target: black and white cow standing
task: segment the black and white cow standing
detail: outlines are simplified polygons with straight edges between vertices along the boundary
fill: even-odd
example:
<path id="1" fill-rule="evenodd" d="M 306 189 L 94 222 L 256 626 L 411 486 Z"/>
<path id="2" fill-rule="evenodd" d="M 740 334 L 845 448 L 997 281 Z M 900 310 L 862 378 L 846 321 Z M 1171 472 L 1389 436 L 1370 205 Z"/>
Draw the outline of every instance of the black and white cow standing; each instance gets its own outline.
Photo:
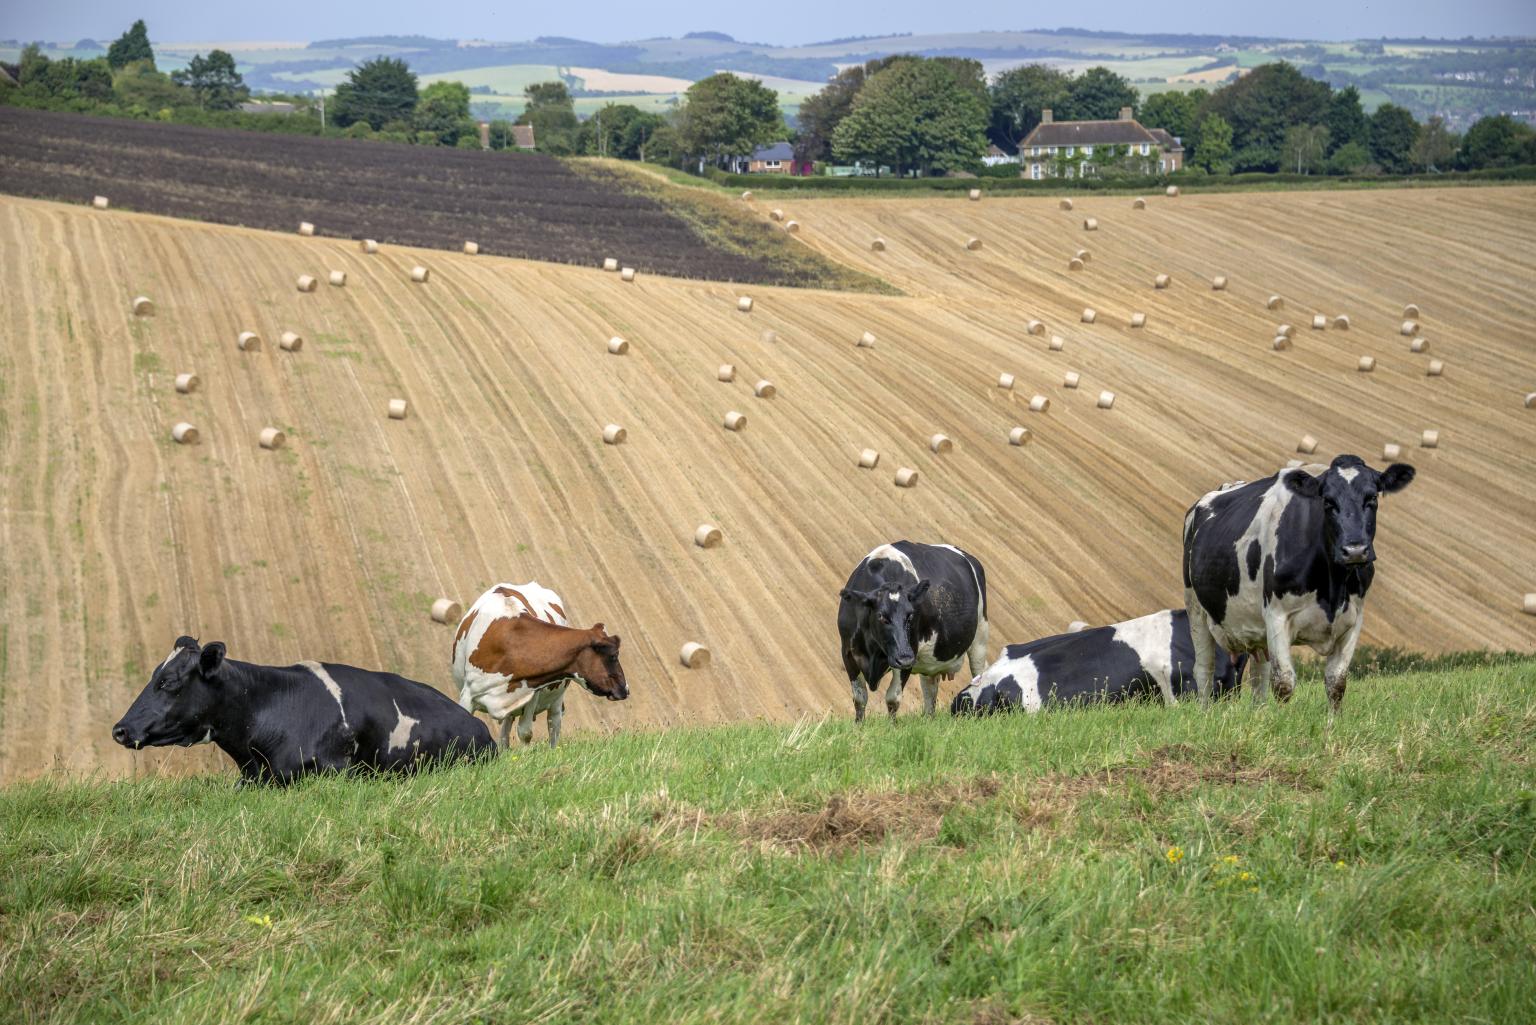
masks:
<path id="1" fill-rule="evenodd" d="M 389 673 L 364 670 L 338 664 L 305 661 L 289 667 L 260 666 L 228 659 L 224 643 L 203 645 L 183 635 L 112 732 L 113 740 L 129 748 L 215 743 L 235 761 L 244 782 L 289 783 L 307 774 L 363 767 L 383 771 L 413 771 L 425 764 L 467 757 L 493 756 L 497 749 L 485 725 L 435 688 Z"/>
<path id="2" fill-rule="evenodd" d="M 1166 705 L 1194 691 L 1194 652 L 1186 610 L 1161 611 L 1121 623 L 1054 635 L 1024 643 L 1005 646 L 1000 657 L 953 698 L 951 714 L 982 714 L 1018 710 L 1036 712 L 1045 707 L 1064 704 L 1115 703 L 1160 694 Z M 1219 650 L 1214 680 L 1218 694 L 1225 694 L 1239 685 L 1247 656 L 1239 656 L 1235 662 Z"/>
<path id="3" fill-rule="evenodd" d="M 856 721 L 863 721 L 869 691 L 873 691 L 888 671 L 893 677 L 884 697 L 889 714 L 896 717 L 906 680 L 913 674 L 920 676 L 925 714 L 934 715 L 940 679 L 951 679 L 967 657 L 973 677 L 987 664 L 988 629 L 985 573 L 978 559 L 950 545 L 924 545 L 903 540 L 874 548 L 854 570 L 841 592 L 838 619 L 843 663 L 849 677 Z"/>
<path id="4" fill-rule="evenodd" d="M 1372 581 L 1378 495 L 1399 492 L 1414 479 L 1414 467 L 1399 462 L 1377 472 L 1355 455 L 1340 455 L 1327 467 L 1287 468 L 1264 480 L 1228 486 L 1203 496 L 1187 513 L 1184 526 L 1183 573 L 1196 659 L 1196 683 L 1203 701 L 1209 698 L 1216 648 L 1265 656 L 1268 662 L 1256 667 L 1252 688 L 1256 703 L 1264 700 L 1272 680 L 1277 700 L 1288 700 L 1295 684 L 1290 645 L 1304 643 L 1326 657 L 1325 676 L 1331 718 L 1341 707 L 1349 668 L 1363 622 L 1363 601 Z"/>

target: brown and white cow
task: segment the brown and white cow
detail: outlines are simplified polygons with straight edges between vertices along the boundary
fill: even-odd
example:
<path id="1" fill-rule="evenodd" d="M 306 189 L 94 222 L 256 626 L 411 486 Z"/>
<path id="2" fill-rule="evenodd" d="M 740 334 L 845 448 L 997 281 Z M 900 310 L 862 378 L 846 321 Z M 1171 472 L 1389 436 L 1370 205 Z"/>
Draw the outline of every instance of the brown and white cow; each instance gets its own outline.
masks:
<path id="1" fill-rule="evenodd" d="M 501 745 L 508 745 L 515 712 L 519 739 L 530 744 L 535 717 L 545 712 L 551 747 L 558 743 L 566 688 L 573 679 L 593 694 L 614 701 L 626 700 L 629 691 L 619 659 L 620 637 L 607 635 L 602 623 L 586 630 L 570 628 L 560 596 L 535 582 L 518 585 L 499 583 L 479 597 L 462 619 L 455 637 L 452 656 L 452 674 L 460 689 L 459 704 L 467 711 L 485 710 L 500 726 Z"/>

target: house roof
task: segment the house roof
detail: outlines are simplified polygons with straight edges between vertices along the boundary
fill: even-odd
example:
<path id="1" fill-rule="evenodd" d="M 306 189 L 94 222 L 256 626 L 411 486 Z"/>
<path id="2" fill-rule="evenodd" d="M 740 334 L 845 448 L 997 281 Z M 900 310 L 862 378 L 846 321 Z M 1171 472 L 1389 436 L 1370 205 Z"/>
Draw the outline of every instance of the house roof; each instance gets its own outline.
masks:
<path id="1" fill-rule="evenodd" d="M 1020 149 L 1037 146 L 1123 145 L 1127 144 L 1156 143 L 1154 136 L 1133 119 L 1119 120 L 1069 121 L 1041 123 L 1020 143 Z"/>
<path id="2" fill-rule="evenodd" d="M 752 161 L 787 161 L 795 159 L 792 146 L 786 141 L 781 141 L 766 147 L 761 147 L 754 150 L 751 157 Z"/>
<path id="3" fill-rule="evenodd" d="M 535 142 L 534 129 L 532 125 L 512 125 L 511 129 L 515 146 L 520 149 L 536 149 Z"/>
<path id="4" fill-rule="evenodd" d="M 251 113 L 269 113 L 288 114 L 293 113 L 298 109 L 296 104 L 282 101 L 247 101 L 239 104 L 239 108 L 242 112 Z"/>
<path id="5" fill-rule="evenodd" d="M 1006 152 L 998 147 L 994 144 L 989 144 L 987 150 L 987 156 L 994 157 L 1009 156 Z"/>
<path id="6" fill-rule="evenodd" d="M 1175 152 L 1184 150 L 1180 140 L 1161 128 L 1153 128 L 1147 130 L 1164 152 Z"/>

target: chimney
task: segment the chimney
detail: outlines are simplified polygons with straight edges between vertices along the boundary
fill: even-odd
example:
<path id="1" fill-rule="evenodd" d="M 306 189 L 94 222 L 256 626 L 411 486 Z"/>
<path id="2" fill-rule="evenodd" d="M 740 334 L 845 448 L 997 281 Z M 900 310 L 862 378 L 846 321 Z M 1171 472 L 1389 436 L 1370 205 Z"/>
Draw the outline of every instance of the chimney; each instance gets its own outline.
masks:
<path id="1" fill-rule="evenodd" d="M 490 150 L 490 127 L 488 122 L 483 121 L 479 123 L 479 129 L 480 143 L 483 150 Z"/>
<path id="2" fill-rule="evenodd" d="M 1044 108 L 1042 111 L 1041 124 L 1048 124 L 1053 123 L 1053 112 L 1051 108 Z"/>
<path id="3" fill-rule="evenodd" d="M 1133 119 L 1133 108 L 1128 106 L 1120 108 L 1119 120 L 1128 121 Z"/>

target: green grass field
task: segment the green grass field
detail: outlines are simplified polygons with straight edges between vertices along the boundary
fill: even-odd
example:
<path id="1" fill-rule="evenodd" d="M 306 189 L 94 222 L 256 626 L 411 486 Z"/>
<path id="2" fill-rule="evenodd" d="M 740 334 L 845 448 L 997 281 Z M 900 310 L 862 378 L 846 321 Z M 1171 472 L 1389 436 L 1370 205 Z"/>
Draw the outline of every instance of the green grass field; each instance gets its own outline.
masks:
<path id="1" fill-rule="evenodd" d="M 1329 729 L 1315 679 L 1286 707 L 1128 707 L 973 721 L 911 717 L 854 728 L 840 709 L 824 721 L 589 737 L 405 781 L 318 779 L 289 790 L 234 790 L 232 778 L 17 785 L 0 793 L 0 1020 L 70 1022 L 834 1021 L 838 1022 L 1527 1021 L 1536 1002 L 1536 766 L 1536 660 L 1470 670 L 1369 678 L 1352 687 L 1341 722 Z"/>

